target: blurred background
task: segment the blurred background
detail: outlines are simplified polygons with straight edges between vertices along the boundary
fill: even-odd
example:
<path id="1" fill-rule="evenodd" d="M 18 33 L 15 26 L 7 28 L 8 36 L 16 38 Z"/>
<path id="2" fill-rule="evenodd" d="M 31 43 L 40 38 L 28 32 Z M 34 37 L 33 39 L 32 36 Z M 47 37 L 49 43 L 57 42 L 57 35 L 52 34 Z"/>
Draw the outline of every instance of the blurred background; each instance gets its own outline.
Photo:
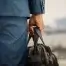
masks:
<path id="1" fill-rule="evenodd" d="M 43 18 L 45 26 L 44 30 L 43 37 L 44 40 L 46 45 L 50 46 L 53 52 L 54 53 L 55 53 L 58 59 L 59 65 L 60 66 L 66 66 L 66 0 L 45 0 L 45 15 L 44 13 Z M 32 43 L 32 39 L 29 44 L 30 46 Z M 39 42 L 42 42 L 40 40 L 39 38 Z"/>

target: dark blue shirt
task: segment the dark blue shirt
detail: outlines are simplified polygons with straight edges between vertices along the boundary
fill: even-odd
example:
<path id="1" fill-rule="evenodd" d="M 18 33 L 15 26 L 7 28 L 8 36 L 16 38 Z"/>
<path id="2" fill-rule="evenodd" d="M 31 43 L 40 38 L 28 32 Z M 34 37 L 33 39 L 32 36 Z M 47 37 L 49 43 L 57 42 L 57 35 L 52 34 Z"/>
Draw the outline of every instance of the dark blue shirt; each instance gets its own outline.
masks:
<path id="1" fill-rule="evenodd" d="M 32 14 L 44 13 L 44 2 L 45 4 L 44 0 L 0 0 L 0 16 L 16 16 L 25 17 L 29 17 L 31 13 Z"/>

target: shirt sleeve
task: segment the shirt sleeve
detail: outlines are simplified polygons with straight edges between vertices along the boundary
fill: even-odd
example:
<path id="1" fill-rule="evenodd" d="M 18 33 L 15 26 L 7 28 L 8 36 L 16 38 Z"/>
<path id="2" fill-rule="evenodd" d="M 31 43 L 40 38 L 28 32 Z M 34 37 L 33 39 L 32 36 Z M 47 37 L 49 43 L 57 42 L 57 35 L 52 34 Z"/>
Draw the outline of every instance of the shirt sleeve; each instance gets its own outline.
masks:
<path id="1" fill-rule="evenodd" d="M 45 13 L 45 0 L 28 0 L 29 2 L 29 4 L 30 14 L 41 14 Z"/>

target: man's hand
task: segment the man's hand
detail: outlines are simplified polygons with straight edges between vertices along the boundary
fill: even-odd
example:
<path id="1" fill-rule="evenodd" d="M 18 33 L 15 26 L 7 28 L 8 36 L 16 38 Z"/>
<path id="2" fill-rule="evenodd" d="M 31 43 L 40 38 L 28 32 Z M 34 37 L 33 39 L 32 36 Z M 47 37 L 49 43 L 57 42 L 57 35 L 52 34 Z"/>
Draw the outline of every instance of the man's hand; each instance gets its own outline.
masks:
<path id="1" fill-rule="evenodd" d="M 34 26 L 38 27 L 41 32 L 42 32 L 44 26 L 43 25 L 43 21 L 42 14 L 37 14 L 39 15 L 32 15 L 29 21 L 29 30 L 30 34 L 34 35 L 33 34 L 34 30 L 33 32 L 33 27 L 36 27 Z"/>

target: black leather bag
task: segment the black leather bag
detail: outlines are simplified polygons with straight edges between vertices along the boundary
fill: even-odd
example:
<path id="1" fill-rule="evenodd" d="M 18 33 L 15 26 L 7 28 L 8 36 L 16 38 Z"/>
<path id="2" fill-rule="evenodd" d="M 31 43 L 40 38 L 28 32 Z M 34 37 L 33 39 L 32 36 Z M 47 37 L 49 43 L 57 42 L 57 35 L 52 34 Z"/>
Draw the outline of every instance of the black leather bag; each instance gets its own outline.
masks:
<path id="1" fill-rule="evenodd" d="M 28 57 L 27 66 L 59 66 L 56 56 L 53 54 L 49 46 L 46 46 L 44 42 L 41 34 L 39 30 L 37 29 L 39 28 L 35 28 L 34 31 L 33 42 L 34 40 L 34 46 L 29 47 L 29 52 Z M 40 37 L 40 38 L 42 42 L 41 44 L 37 42 L 39 37 Z"/>

